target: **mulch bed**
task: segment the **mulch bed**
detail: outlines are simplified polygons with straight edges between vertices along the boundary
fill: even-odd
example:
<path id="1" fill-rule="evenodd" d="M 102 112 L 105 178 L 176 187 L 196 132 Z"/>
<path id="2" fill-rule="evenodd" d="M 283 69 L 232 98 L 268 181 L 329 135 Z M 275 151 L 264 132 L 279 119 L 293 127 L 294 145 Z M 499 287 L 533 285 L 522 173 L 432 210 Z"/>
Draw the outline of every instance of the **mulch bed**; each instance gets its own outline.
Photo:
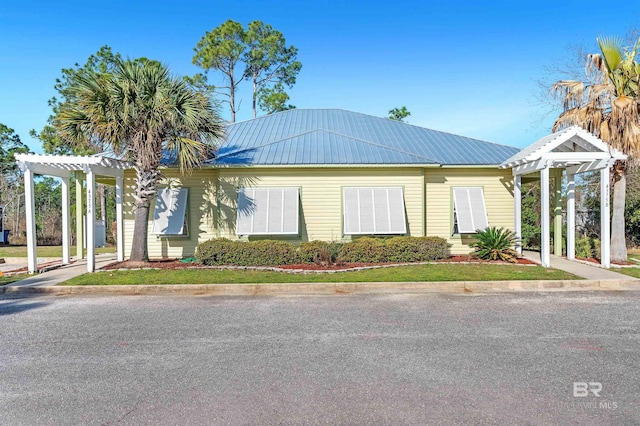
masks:
<path id="1" fill-rule="evenodd" d="M 455 255 L 457 256 L 452 256 L 446 259 L 443 259 L 436 261 L 442 263 L 470 263 L 493 264 L 507 264 L 510 262 L 494 261 L 489 261 L 477 259 L 470 255 Z M 521 265 L 536 265 L 537 263 L 528 259 L 524 258 L 518 258 L 516 264 Z"/>
<path id="2" fill-rule="evenodd" d="M 576 257 L 576 259 L 592 263 L 599 264 L 601 263 L 601 260 L 596 258 L 586 258 Z M 637 263 L 628 261 L 623 262 L 613 261 L 612 260 L 611 264 L 620 265 L 622 266 L 637 265 Z"/>
<path id="3" fill-rule="evenodd" d="M 191 268 L 201 268 L 203 269 L 211 267 L 197 263 L 181 262 L 177 259 L 164 259 L 160 260 L 152 260 L 148 262 L 132 262 L 128 261 L 112 263 L 100 269 L 103 270 L 134 269 L 156 269 L 171 270 Z M 375 266 L 390 266 L 398 263 L 389 262 L 387 263 L 343 263 L 328 265 L 306 264 L 298 264 L 282 265 L 278 266 L 279 269 L 292 270 L 315 271 L 336 271 Z M 479 260 L 468 255 L 459 255 L 436 261 L 439 263 L 463 263 L 486 264 L 508 264 L 508 262 Z M 516 264 L 523 265 L 535 265 L 536 263 L 527 259 L 519 258 Z"/>

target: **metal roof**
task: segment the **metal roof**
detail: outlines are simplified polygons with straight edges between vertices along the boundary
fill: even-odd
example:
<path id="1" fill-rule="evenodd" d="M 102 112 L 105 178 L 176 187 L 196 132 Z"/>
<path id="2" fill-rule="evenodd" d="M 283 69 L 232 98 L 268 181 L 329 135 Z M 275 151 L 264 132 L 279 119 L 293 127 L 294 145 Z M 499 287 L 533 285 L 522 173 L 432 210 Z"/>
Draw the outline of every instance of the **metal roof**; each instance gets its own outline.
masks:
<path id="1" fill-rule="evenodd" d="M 208 162 L 213 165 L 414 165 L 498 165 L 518 152 L 517 148 L 492 143 L 424 128 L 392 120 L 339 109 L 295 109 L 227 125 L 227 140 L 220 146 L 215 158 Z"/>

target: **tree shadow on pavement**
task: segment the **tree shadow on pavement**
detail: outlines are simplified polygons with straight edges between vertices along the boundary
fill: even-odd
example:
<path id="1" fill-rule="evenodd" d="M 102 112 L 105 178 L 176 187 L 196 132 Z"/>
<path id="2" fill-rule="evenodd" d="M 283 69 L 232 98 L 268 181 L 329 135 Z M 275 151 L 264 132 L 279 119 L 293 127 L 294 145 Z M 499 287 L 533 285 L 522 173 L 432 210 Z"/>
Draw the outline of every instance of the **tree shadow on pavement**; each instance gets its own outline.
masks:
<path id="1" fill-rule="evenodd" d="M 30 310 L 45 307 L 51 303 L 40 301 L 31 301 L 38 296 L 30 295 L 11 295 L 13 296 L 2 295 L 0 298 L 0 316 L 15 314 Z"/>

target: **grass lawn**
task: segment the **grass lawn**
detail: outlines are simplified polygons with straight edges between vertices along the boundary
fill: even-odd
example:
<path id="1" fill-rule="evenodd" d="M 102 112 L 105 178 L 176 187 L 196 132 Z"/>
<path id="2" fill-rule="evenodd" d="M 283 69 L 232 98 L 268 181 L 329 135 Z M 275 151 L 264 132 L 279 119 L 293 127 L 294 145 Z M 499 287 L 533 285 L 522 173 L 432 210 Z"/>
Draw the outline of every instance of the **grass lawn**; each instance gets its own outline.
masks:
<path id="1" fill-rule="evenodd" d="M 2 286 L 28 277 L 29 275 L 25 273 L 26 274 L 14 274 L 9 276 L 5 275 L 0 276 L 0 286 Z"/>
<path id="2" fill-rule="evenodd" d="M 201 269 L 113 271 L 107 271 L 81 275 L 60 285 L 176 284 L 222 284 L 245 283 L 295 283 L 318 282 L 405 282 L 428 281 L 480 281 L 503 280 L 553 280 L 582 279 L 571 274 L 558 270 L 536 266 L 508 265 L 441 264 L 402 266 L 346 272 L 314 274 L 300 274 L 269 271 Z"/>
<path id="3" fill-rule="evenodd" d="M 612 268 L 611 270 L 615 272 L 617 272 L 636 278 L 640 278 L 640 268 L 630 267 L 626 267 L 628 268 Z"/>
<path id="4" fill-rule="evenodd" d="M 0 245 L 0 258 L 7 257 L 27 257 L 27 246 Z M 46 258 L 62 257 L 62 246 L 37 246 L 37 257 Z M 116 247 L 100 247 L 95 249 L 97 254 L 108 253 L 116 253 Z M 76 253 L 76 246 L 71 246 L 71 254 L 73 257 Z"/>

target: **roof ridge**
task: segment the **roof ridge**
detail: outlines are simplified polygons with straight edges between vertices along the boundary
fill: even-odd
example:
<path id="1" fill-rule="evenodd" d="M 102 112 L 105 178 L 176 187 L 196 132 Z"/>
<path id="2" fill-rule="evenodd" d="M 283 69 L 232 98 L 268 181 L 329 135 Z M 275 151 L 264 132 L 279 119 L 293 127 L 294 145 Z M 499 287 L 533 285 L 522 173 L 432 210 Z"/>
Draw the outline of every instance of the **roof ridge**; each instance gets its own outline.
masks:
<path id="1" fill-rule="evenodd" d="M 332 108 L 326 107 L 328 108 L 296 108 L 277 112 L 270 114 L 266 114 L 262 116 L 227 124 L 230 126 L 254 120 L 266 119 L 273 116 L 290 113 L 297 111 L 341 111 L 353 114 L 370 117 L 380 120 L 395 123 L 399 125 L 409 126 L 420 130 L 421 131 L 429 131 L 452 136 L 465 138 L 471 140 L 502 147 L 513 149 L 520 149 L 510 145 L 502 144 L 481 139 L 460 135 L 445 131 L 429 128 L 414 124 L 379 116 L 337 107 Z M 572 127 L 578 127 L 580 126 L 573 125 Z"/>
<path id="2" fill-rule="evenodd" d="M 315 129 L 313 130 L 307 131 L 290 136 L 279 139 L 278 140 L 263 144 L 264 145 L 259 145 L 237 151 L 230 152 L 230 153 L 219 156 L 216 158 L 223 158 L 230 155 L 235 155 L 239 153 L 245 152 L 268 146 L 282 142 L 293 138 L 312 133 L 321 129 Z"/>
<path id="3" fill-rule="evenodd" d="M 346 137 L 366 143 L 375 146 L 384 148 L 393 151 L 408 155 L 435 163 L 440 164 L 439 162 L 433 159 L 419 155 L 415 153 L 395 148 L 375 142 L 353 136 L 322 128 L 317 130 L 322 130 L 337 135 Z"/>
<path id="4" fill-rule="evenodd" d="M 341 136 L 357 141 L 382 148 L 427 161 L 428 163 L 440 164 L 440 162 L 430 158 L 419 155 L 418 154 L 402 150 L 396 149 L 392 147 L 345 134 L 333 131 L 323 128 L 317 128 L 312 130 L 293 135 L 271 142 L 249 148 L 246 148 L 238 151 L 234 151 L 227 154 L 220 155 L 216 158 L 221 159 L 226 157 L 238 155 L 238 154 L 254 150 L 279 143 L 305 135 L 317 132 L 324 132 Z"/>

